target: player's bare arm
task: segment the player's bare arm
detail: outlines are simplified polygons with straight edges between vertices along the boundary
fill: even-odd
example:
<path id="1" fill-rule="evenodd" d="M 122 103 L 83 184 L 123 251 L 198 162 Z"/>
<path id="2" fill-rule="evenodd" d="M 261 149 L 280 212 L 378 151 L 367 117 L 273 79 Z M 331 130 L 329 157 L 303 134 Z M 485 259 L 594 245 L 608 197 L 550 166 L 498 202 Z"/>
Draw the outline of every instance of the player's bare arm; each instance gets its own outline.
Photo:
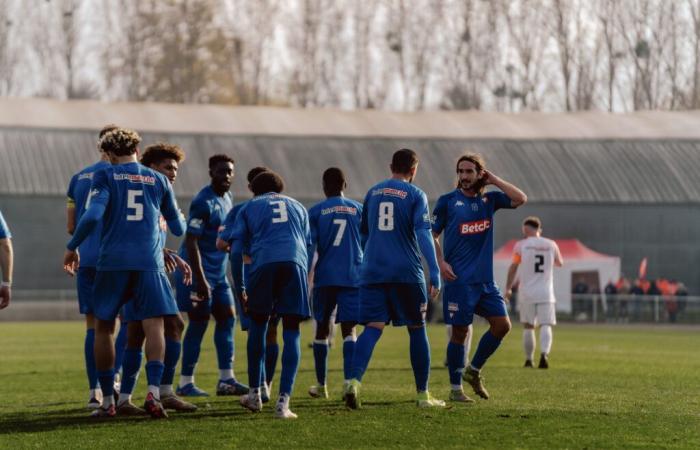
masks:
<path id="1" fill-rule="evenodd" d="M 73 251 L 67 249 L 64 253 L 63 264 L 63 270 L 71 276 L 75 276 L 79 267 L 80 257 L 79 259 L 79 254 L 77 250 Z"/>
<path id="2" fill-rule="evenodd" d="M 564 263 L 564 261 L 559 248 L 555 242 L 555 253 L 554 266 L 557 267 L 562 267 Z"/>
<path id="3" fill-rule="evenodd" d="M 527 201 L 527 197 L 525 193 L 513 184 L 506 181 L 485 169 L 482 178 L 484 183 L 487 185 L 491 184 L 497 187 L 506 194 L 511 201 L 511 206 L 514 208 L 524 205 Z"/>
<path id="4" fill-rule="evenodd" d="M 519 264 L 514 261 L 510 266 L 508 270 L 506 286 L 506 290 L 504 298 L 509 302 L 512 295 L 512 289 L 515 279 L 515 277 Z"/>
<path id="5" fill-rule="evenodd" d="M 0 309 L 3 309 L 8 306 L 11 300 L 11 287 L 13 271 L 13 250 L 12 243 L 10 238 L 6 238 L 4 239 L 0 239 L 0 268 L 2 272 L 2 277 L 0 285 Z"/>
<path id="6" fill-rule="evenodd" d="M 74 203 L 70 200 L 66 208 L 67 226 L 67 230 L 68 234 L 73 235 L 75 229 L 76 223 L 76 219 L 75 215 L 76 209 Z"/>
<path id="7" fill-rule="evenodd" d="M 456 280 L 457 277 L 453 270 L 451 265 L 444 260 L 444 256 L 439 239 L 440 234 L 434 231 L 432 232 L 439 268 L 440 268 L 441 276 L 446 280 L 451 282 Z"/>
<path id="8" fill-rule="evenodd" d="M 185 240 L 185 245 L 195 284 L 195 291 L 198 297 L 202 300 L 209 298 L 211 294 L 211 288 L 205 276 L 201 260 L 198 244 L 198 237 L 187 232 Z"/>
<path id="9" fill-rule="evenodd" d="M 226 241 L 218 237 L 217 236 L 216 244 L 216 248 L 220 251 L 224 252 L 229 253 L 231 248 L 230 244 Z"/>

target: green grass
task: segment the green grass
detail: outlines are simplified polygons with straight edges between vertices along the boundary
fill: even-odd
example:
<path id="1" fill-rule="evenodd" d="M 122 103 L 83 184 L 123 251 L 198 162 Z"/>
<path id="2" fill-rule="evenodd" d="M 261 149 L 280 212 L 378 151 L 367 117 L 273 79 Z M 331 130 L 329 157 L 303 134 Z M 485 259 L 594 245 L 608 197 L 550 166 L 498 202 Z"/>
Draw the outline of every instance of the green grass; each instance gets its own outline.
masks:
<path id="1" fill-rule="evenodd" d="M 331 400 L 311 400 L 305 392 L 314 380 L 312 351 L 303 345 L 301 366 L 291 407 L 299 416 L 298 421 L 274 421 L 269 405 L 261 414 L 248 413 L 238 405 L 237 398 L 217 397 L 196 400 L 201 410 L 189 415 L 172 413 L 168 421 L 133 418 L 97 422 L 88 418 L 84 408 L 87 393 L 82 354 L 83 324 L 74 322 L 49 323 L 0 323 L 0 448 L 132 448 L 313 447 L 336 448 L 382 447 L 539 448 L 700 448 L 700 329 L 685 329 L 561 325 L 556 330 L 550 370 L 522 369 L 521 329 L 516 327 L 483 371 L 492 399 L 442 410 L 420 410 L 414 406 L 414 388 L 405 329 L 387 329 L 375 352 L 363 384 L 363 410 L 348 411 L 339 402 L 342 379 L 342 353 L 336 346 L 331 353 L 329 381 Z M 431 392 L 442 399 L 447 397 L 448 383 L 446 370 L 442 366 L 445 341 L 444 327 L 432 325 L 430 332 L 433 355 Z M 210 327 L 197 374 L 198 385 L 213 392 L 217 374 Z M 244 336 L 237 330 L 237 375 L 246 381 Z M 144 374 L 137 387 L 136 402 L 143 401 Z M 311 339 L 310 327 L 302 330 L 304 344 Z M 484 328 L 477 327 L 474 347 Z"/>

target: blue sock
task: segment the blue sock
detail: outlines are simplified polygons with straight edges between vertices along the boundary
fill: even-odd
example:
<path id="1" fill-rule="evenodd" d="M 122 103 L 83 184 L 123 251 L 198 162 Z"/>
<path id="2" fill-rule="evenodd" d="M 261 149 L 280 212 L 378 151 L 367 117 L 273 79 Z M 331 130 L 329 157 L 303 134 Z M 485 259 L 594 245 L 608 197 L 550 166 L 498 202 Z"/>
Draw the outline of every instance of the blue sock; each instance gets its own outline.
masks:
<path id="1" fill-rule="evenodd" d="M 183 341 L 182 348 L 182 359 L 181 374 L 187 376 L 193 376 L 200 352 L 202 340 L 207 328 L 208 321 L 190 321 L 187 328 Z"/>
<path id="2" fill-rule="evenodd" d="M 450 341 L 447 347 L 447 360 L 450 384 L 456 386 L 461 384 L 461 376 L 464 369 L 465 353 L 464 345 L 454 343 Z"/>
<path id="3" fill-rule="evenodd" d="M 301 355 L 300 342 L 300 330 L 283 330 L 283 339 L 284 345 L 282 355 L 282 366 L 280 382 L 280 394 L 284 394 L 291 395 L 295 379 L 298 369 Z"/>
<path id="4" fill-rule="evenodd" d="M 105 371 L 96 371 L 97 375 L 102 391 L 103 397 L 109 397 L 113 396 L 114 392 L 114 373 L 115 375 L 114 367 Z"/>
<path id="5" fill-rule="evenodd" d="M 366 326 L 360 335 L 355 345 L 355 349 L 352 361 L 350 375 L 350 379 L 354 379 L 361 380 L 367 368 L 374 348 L 382 334 L 382 330 L 372 327 L 368 327 Z"/>
<path id="6" fill-rule="evenodd" d="M 87 329 L 84 342 L 84 349 L 85 363 L 89 386 L 90 390 L 96 389 L 97 383 L 97 371 L 95 366 L 94 347 L 95 329 Z"/>
<path id="7" fill-rule="evenodd" d="M 329 348 L 327 339 L 320 341 L 315 341 L 313 344 L 313 349 L 316 375 L 319 385 L 324 386 L 326 385 L 327 372 L 328 350 Z"/>
<path id="8" fill-rule="evenodd" d="M 265 346 L 265 338 L 267 331 L 267 322 L 259 323 L 251 319 L 249 331 L 247 346 L 248 372 L 249 378 L 249 385 L 251 389 L 261 387 L 261 373 L 263 365 L 263 360 L 266 349 Z"/>
<path id="9" fill-rule="evenodd" d="M 120 325 L 120 329 L 115 341 L 115 373 L 119 373 L 122 367 L 123 357 L 127 342 L 127 322 L 122 321 Z"/>
<path id="10" fill-rule="evenodd" d="M 214 341 L 216 349 L 218 364 L 218 369 L 231 369 L 234 351 L 233 328 L 235 324 L 235 319 L 231 317 L 222 322 L 216 322 L 214 337 Z"/>
<path id="11" fill-rule="evenodd" d="M 480 340 L 476 351 L 471 361 L 470 365 L 477 369 L 481 369 L 488 359 L 495 351 L 499 346 L 502 340 L 493 335 L 489 329 L 484 334 Z"/>
<path id="12" fill-rule="evenodd" d="M 182 344 L 178 341 L 173 340 L 167 337 L 165 340 L 164 369 L 161 382 L 162 385 L 172 385 L 177 364 L 181 354 Z"/>
<path id="13" fill-rule="evenodd" d="M 354 354 L 356 341 L 353 339 L 344 340 L 343 345 L 343 363 L 344 379 L 347 380 L 351 379 L 351 368 L 353 356 Z"/>
<path id="14" fill-rule="evenodd" d="M 270 384 L 275 374 L 277 362 L 279 354 L 279 344 L 276 343 L 272 344 L 267 344 L 264 357 L 265 359 L 264 363 L 265 369 L 265 379 L 268 384 Z"/>
<path id="15" fill-rule="evenodd" d="M 410 338 L 410 357 L 415 379 L 417 392 L 424 392 L 428 390 L 428 380 L 430 372 L 430 361 L 431 363 L 430 350 L 426 328 L 425 326 L 418 328 L 408 329 Z"/>
<path id="16" fill-rule="evenodd" d="M 146 367 L 145 365 L 146 370 L 148 385 L 151 386 L 160 386 L 164 369 L 164 362 L 156 360 L 147 362 Z"/>
<path id="17" fill-rule="evenodd" d="M 121 390 L 120 394 L 132 394 L 137 381 L 142 361 L 143 353 L 140 348 L 126 348 L 123 359 L 123 375 L 121 385 Z"/>

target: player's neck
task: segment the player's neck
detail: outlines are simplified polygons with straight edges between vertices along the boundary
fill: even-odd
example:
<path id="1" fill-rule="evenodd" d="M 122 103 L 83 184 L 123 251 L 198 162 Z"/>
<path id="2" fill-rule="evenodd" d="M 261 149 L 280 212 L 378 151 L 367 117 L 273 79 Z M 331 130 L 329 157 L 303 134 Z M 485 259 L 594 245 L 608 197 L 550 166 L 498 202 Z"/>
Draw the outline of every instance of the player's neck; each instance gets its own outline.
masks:
<path id="1" fill-rule="evenodd" d="M 214 184 L 210 184 L 210 186 L 212 190 L 217 196 L 222 197 L 228 192 L 228 190 L 224 188 L 217 188 Z"/>
<path id="2" fill-rule="evenodd" d="M 408 174 L 403 174 L 393 173 L 391 179 L 403 181 L 409 183 L 411 183 L 411 176 Z"/>
<path id="3" fill-rule="evenodd" d="M 115 164 L 125 164 L 129 163 L 138 162 L 136 154 L 131 154 L 133 155 L 117 156 L 115 158 Z"/>
<path id="4" fill-rule="evenodd" d="M 462 194 L 467 197 L 476 197 L 478 196 L 478 192 L 475 191 L 470 189 L 469 190 L 461 189 L 461 188 L 459 189 Z"/>

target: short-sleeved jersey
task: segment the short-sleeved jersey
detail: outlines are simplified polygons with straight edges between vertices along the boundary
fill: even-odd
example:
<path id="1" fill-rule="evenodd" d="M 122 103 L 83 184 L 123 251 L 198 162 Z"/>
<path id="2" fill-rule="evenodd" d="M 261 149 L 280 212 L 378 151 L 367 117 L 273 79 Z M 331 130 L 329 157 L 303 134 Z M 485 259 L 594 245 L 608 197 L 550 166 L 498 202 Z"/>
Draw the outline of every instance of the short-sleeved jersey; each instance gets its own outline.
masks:
<path id="1" fill-rule="evenodd" d="M 75 221 L 78 222 L 89 205 L 91 188 L 94 173 L 100 170 L 110 166 L 110 162 L 100 161 L 81 170 L 72 177 L 68 189 L 67 194 L 69 206 L 73 205 L 75 209 Z M 95 267 L 97 263 L 100 245 L 100 241 L 102 225 L 98 224 L 79 247 L 80 257 L 80 265 L 83 267 Z"/>
<path id="2" fill-rule="evenodd" d="M 557 244 L 552 240 L 542 237 L 530 237 L 516 242 L 513 254 L 513 261 L 519 264 L 518 271 L 519 284 L 518 295 L 518 301 L 525 303 L 555 303 L 553 284 L 553 272 L 554 264 L 558 250 Z"/>
<path id="3" fill-rule="evenodd" d="M 13 237 L 12 236 L 10 230 L 6 222 L 5 221 L 1 211 L 0 212 L 0 239 L 4 239 Z"/>
<path id="4" fill-rule="evenodd" d="M 309 221 L 306 209 L 297 201 L 284 195 L 272 193 L 257 196 L 245 203 L 235 220 L 230 239 L 249 244 L 252 263 L 249 271 L 252 275 L 262 265 L 275 262 L 293 262 L 300 265 L 306 273 L 308 260 L 307 253 L 310 240 Z"/>
<path id="5" fill-rule="evenodd" d="M 161 225 L 161 217 L 168 222 L 181 219 L 171 184 L 165 176 L 136 162 L 131 162 L 107 167 L 94 173 L 91 191 L 91 202 L 99 202 L 107 205 L 102 221 L 102 233 L 97 268 L 101 271 L 121 271 L 126 270 L 149 271 L 163 271 L 164 267 L 162 248 L 163 244 Z"/>
<path id="6" fill-rule="evenodd" d="M 219 251 L 216 247 L 216 240 L 227 215 L 233 207 L 232 195 L 228 192 L 220 197 L 209 184 L 201 190 L 192 201 L 190 207 L 186 233 L 199 237 L 197 243 L 201 257 L 202 267 L 206 278 L 212 280 L 220 280 L 225 279 L 227 263 L 226 253 Z M 189 262 L 186 247 L 184 241 L 180 249 L 180 256 Z"/>
<path id="7" fill-rule="evenodd" d="M 330 286 L 358 287 L 359 283 L 360 268 L 363 254 L 361 244 L 360 229 L 362 210 L 362 206 L 359 202 L 339 196 L 327 198 L 309 209 L 309 218 L 312 244 L 316 245 L 318 256 L 314 272 L 314 283 L 315 287 Z"/>
<path id="8" fill-rule="evenodd" d="M 367 236 L 363 261 L 361 269 L 361 285 L 383 283 L 421 283 L 425 281 L 420 252 L 415 230 L 422 229 L 430 230 L 430 219 L 427 198 L 423 191 L 410 183 L 395 179 L 388 179 L 377 184 L 368 191 L 364 201 L 362 214 L 361 233 Z"/>
<path id="9" fill-rule="evenodd" d="M 469 284 L 493 282 L 493 241 L 494 213 L 500 208 L 512 208 L 511 201 L 503 192 L 497 191 L 488 192 L 482 196 L 469 197 L 464 195 L 461 190 L 457 189 L 439 197 L 433 212 L 433 232 L 441 234 L 444 230 L 443 252 L 445 261 L 451 265 L 458 279 L 452 282 L 446 281 L 447 284 Z"/>

